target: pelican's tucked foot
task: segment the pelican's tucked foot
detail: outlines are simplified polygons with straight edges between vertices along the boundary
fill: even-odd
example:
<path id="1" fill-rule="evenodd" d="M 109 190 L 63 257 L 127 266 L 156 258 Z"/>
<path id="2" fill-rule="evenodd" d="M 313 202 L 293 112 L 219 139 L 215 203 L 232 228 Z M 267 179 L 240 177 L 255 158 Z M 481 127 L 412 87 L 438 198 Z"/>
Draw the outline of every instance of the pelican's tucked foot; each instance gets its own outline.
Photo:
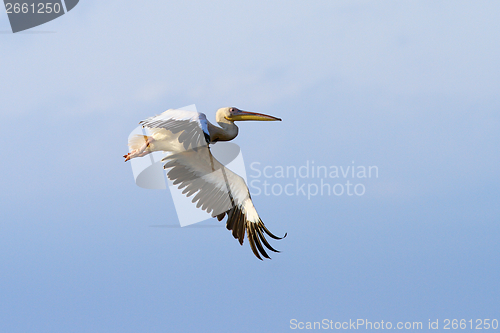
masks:
<path id="1" fill-rule="evenodd" d="M 144 142 L 144 143 L 139 149 L 135 149 L 133 150 L 129 153 L 123 156 L 125 158 L 125 162 L 133 158 L 137 157 L 141 157 L 146 155 L 152 152 L 152 150 L 150 144 L 154 142 L 156 140 L 152 137 L 147 137 L 147 138 Z"/>
<path id="2" fill-rule="evenodd" d="M 125 158 L 125 162 L 135 157 L 137 157 L 138 153 L 138 150 L 136 149 L 123 156 Z"/>

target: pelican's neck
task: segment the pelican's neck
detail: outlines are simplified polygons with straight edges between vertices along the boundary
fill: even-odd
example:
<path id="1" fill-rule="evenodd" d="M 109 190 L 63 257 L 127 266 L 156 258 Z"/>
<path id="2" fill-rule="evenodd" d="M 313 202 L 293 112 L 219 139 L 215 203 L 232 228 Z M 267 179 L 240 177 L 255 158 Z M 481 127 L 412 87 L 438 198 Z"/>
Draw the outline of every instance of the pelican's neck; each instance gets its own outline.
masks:
<path id="1" fill-rule="evenodd" d="M 210 140 L 211 142 L 222 141 L 229 141 L 235 138 L 238 134 L 238 127 L 231 121 L 223 117 L 216 116 L 216 120 L 220 128 L 209 123 Z"/>

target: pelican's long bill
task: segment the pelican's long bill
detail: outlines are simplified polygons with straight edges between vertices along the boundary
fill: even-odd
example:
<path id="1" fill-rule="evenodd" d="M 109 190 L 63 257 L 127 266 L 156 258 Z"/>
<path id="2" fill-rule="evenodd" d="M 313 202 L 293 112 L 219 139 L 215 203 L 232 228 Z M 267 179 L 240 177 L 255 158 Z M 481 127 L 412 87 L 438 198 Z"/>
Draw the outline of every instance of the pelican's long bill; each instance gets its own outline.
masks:
<path id="1" fill-rule="evenodd" d="M 240 110 L 236 108 L 230 108 L 230 113 L 226 118 L 231 121 L 244 121 L 248 120 L 263 121 L 281 121 L 281 119 L 276 117 L 259 113 L 244 111 Z"/>

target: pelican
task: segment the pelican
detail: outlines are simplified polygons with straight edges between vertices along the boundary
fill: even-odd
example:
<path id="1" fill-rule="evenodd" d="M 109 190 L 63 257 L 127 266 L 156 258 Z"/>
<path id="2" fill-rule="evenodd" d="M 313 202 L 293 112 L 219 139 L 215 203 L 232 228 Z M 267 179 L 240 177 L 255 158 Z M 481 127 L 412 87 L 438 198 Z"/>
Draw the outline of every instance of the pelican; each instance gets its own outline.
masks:
<path id="1" fill-rule="evenodd" d="M 135 135 L 129 141 L 129 153 L 124 155 L 125 161 L 146 155 L 156 151 L 162 151 L 167 153 L 166 157 L 161 160 L 165 163 L 163 167 L 168 170 L 167 177 L 188 197 L 194 195 L 192 201 L 199 208 L 204 210 L 220 221 L 227 215 L 226 228 L 231 231 L 234 238 L 242 245 L 246 232 L 251 249 L 258 259 L 262 260 L 261 254 L 264 258 L 271 259 L 266 252 L 265 248 L 275 252 L 279 252 L 270 245 L 263 234 L 278 240 L 286 237 L 286 232 L 283 237 L 276 236 L 267 229 L 258 214 L 253 204 L 247 185 L 242 178 L 227 168 L 214 157 L 210 151 L 210 145 L 220 141 L 231 141 L 238 135 L 238 128 L 234 122 L 251 120 L 260 121 L 281 121 L 281 119 L 268 115 L 253 112 L 243 111 L 234 107 L 219 108 L 216 114 L 216 122 L 220 127 L 211 124 L 203 113 L 189 111 L 170 109 L 159 115 L 148 118 L 138 123 L 150 131 L 150 135 Z"/>

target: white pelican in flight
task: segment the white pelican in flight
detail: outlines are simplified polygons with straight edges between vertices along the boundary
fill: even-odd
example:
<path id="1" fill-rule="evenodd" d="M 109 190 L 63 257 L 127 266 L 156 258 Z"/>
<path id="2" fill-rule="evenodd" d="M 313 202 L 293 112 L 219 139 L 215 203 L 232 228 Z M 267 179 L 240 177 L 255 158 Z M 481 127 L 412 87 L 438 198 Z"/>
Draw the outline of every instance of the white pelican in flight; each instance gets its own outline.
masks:
<path id="1" fill-rule="evenodd" d="M 136 135 L 129 140 L 130 153 L 124 156 L 126 161 L 137 157 L 141 157 L 156 151 L 163 151 L 168 153 L 164 159 L 164 169 L 168 170 L 167 177 L 189 197 L 196 194 L 192 200 L 200 208 L 206 211 L 220 221 L 227 215 L 226 228 L 232 232 L 233 237 L 243 245 L 244 237 L 246 232 L 252 250 L 256 257 L 262 260 L 261 256 L 270 259 L 264 247 L 274 252 L 279 252 L 272 247 L 264 237 L 264 233 L 274 239 L 281 239 L 285 237 L 277 237 L 268 230 L 260 218 L 254 206 L 247 186 L 242 178 L 228 169 L 215 158 L 210 151 L 209 145 L 221 141 L 230 141 L 238 135 L 238 128 L 233 122 L 238 121 L 252 120 L 265 121 L 281 121 L 281 119 L 272 116 L 251 112 L 242 111 L 234 107 L 226 107 L 218 110 L 216 114 L 216 120 L 220 127 L 215 126 L 207 120 L 205 114 L 196 112 L 170 109 L 157 116 L 151 117 L 139 123 L 151 132 L 150 136 Z"/>

